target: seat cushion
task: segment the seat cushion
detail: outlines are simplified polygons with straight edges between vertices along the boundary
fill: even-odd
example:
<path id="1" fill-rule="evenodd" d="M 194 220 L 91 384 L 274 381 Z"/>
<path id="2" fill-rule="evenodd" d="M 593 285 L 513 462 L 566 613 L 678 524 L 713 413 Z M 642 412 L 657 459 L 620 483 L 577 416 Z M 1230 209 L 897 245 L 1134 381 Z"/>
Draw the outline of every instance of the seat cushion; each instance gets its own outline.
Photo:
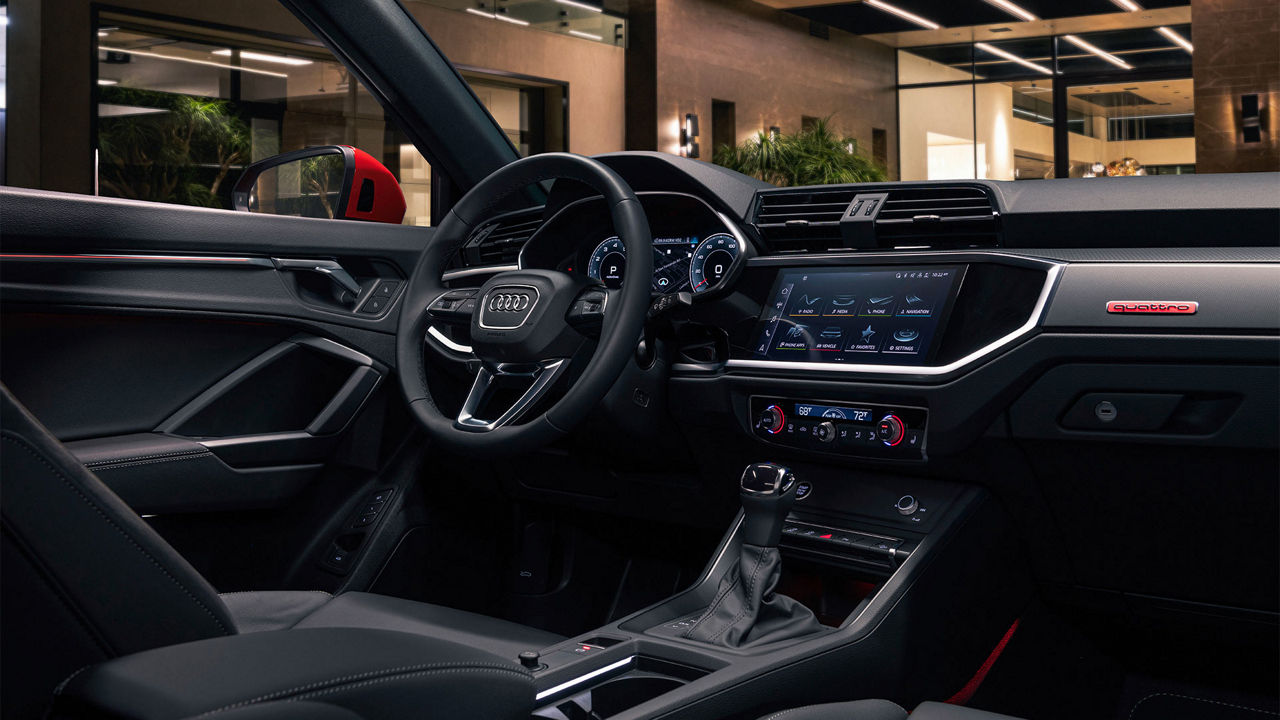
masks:
<path id="1" fill-rule="evenodd" d="M 886 700 L 869 699 L 849 702 L 822 704 L 784 710 L 765 716 L 759 720 L 905 720 L 908 716 L 904 709 L 892 702 Z"/>
<path id="2" fill-rule="evenodd" d="M 515 662 L 519 653 L 528 650 L 540 650 L 565 640 L 562 636 L 510 622 L 455 609 L 387 596 L 352 591 L 332 598 L 324 593 L 294 591 L 229 593 L 222 596 L 241 633 L 296 628 L 360 628 L 394 630 L 450 641 L 485 651 Z"/>

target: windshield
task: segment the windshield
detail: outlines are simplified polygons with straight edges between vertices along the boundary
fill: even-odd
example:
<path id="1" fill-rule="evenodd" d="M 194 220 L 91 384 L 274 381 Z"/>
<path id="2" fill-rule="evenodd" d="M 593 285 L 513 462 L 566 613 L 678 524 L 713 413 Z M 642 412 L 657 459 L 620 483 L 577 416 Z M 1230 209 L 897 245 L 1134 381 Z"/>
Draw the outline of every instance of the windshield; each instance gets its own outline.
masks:
<path id="1" fill-rule="evenodd" d="M 1189 0 L 860 0 L 403 0 L 403 5 L 457 69 L 496 123 L 475 133 L 500 132 L 521 155 L 555 151 L 595 154 L 628 150 L 658 151 L 725 166 L 779 186 L 881 181 L 983 179 L 1016 182 L 1101 177 L 1119 182 L 1152 175 L 1280 170 L 1274 90 L 1280 83 L 1280 30 L 1250 4 Z M 0 86 L 10 53 L 39 51 L 41 72 L 11 78 L 1 102 L 5 184 L 213 207 L 231 208 L 230 187 L 247 164 L 283 152 L 324 144 L 347 144 L 368 152 L 394 172 L 407 200 L 406 224 L 431 224 L 433 188 L 446 181 L 421 148 L 345 66 L 283 6 L 270 3 L 211 9 L 179 2 L 92 6 L 90 31 L 61 33 L 58 47 L 39 44 L 40 18 L 15 13 L 0 0 L 6 43 L 0 44 Z"/>

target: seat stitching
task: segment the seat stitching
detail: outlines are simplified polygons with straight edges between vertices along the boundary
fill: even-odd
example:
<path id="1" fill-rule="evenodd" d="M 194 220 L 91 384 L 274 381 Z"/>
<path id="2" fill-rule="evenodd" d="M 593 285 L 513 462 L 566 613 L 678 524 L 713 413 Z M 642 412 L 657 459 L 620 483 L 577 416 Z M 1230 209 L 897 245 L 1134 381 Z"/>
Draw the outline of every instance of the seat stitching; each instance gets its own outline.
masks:
<path id="1" fill-rule="evenodd" d="M 204 454 L 208 454 L 212 452 L 205 448 L 189 449 L 180 451 L 134 456 L 128 456 L 111 459 L 105 459 L 83 462 L 86 467 L 90 467 L 151 459 L 172 457 L 185 455 Z"/>
<path id="2" fill-rule="evenodd" d="M 699 619 L 687 630 L 683 633 L 683 637 L 690 638 L 695 629 L 711 618 L 716 610 L 740 580 L 740 574 L 735 572 L 735 576 L 730 583 L 719 595 Z"/>
<path id="3" fill-rule="evenodd" d="M 95 465 L 90 469 L 94 471 L 103 471 L 170 462 L 202 459 L 212 455 L 211 451 L 210 452 L 194 453 L 182 456 L 155 459 L 139 461 L 116 462 L 106 465 Z"/>
<path id="4" fill-rule="evenodd" d="M 776 720 L 779 718 L 797 711 L 804 708 L 792 708 L 780 711 L 763 719 L 764 720 Z"/>
<path id="5" fill-rule="evenodd" d="M 1163 696 L 1173 697 L 1206 703 L 1268 715 L 1280 716 L 1280 714 L 1269 710 L 1255 708 L 1214 700 L 1175 693 L 1160 692 L 1158 693 L 1153 693 L 1139 700 L 1133 707 L 1129 715 L 1129 720 L 1132 720 L 1139 706 L 1151 698 Z"/>
<path id="6" fill-rule="evenodd" d="M 479 663 L 460 666 L 456 663 L 445 662 L 406 666 L 395 668 L 369 671 L 333 679 L 328 679 L 265 694 L 248 700 L 240 701 L 211 710 L 196 716 L 202 717 L 245 706 L 278 699 L 295 694 L 302 693 L 290 700 L 299 700 L 305 697 L 349 688 L 336 686 L 359 686 L 381 681 L 394 680 L 401 676 L 470 671 L 497 672 L 517 675 L 526 679 L 532 677 L 527 673 L 512 667 Z M 315 690 L 327 685 L 335 686 L 322 690 Z"/>
<path id="7" fill-rule="evenodd" d="M 315 590 L 288 590 L 284 591 L 232 591 L 219 593 L 220 596 L 236 595 L 243 594 L 258 594 L 268 592 L 308 593 L 320 594 L 332 597 L 331 593 L 325 591 Z"/>
<path id="8" fill-rule="evenodd" d="M 87 495 L 69 478 L 50 463 L 24 440 L 5 432 L 3 439 L 11 442 L 28 453 L 59 479 L 112 527 L 118 531 L 132 546 L 142 554 L 186 595 L 209 615 L 220 630 L 227 635 L 233 634 L 209 607 L 175 577 L 145 548 L 104 511 L 94 500 Z"/>

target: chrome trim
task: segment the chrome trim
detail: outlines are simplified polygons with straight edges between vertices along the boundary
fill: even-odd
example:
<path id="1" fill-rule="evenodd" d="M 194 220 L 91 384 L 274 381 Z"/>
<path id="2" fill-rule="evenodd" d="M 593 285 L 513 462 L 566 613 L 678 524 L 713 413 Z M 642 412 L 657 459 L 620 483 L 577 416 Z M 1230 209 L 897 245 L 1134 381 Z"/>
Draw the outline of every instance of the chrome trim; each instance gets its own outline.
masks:
<path id="1" fill-rule="evenodd" d="M 451 339 L 433 325 L 427 327 L 427 334 L 446 348 L 452 351 L 465 354 L 471 354 L 473 351 L 472 347 L 460 344 Z"/>
<path id="2" fill-rule="evenodd" d="M 520 269 L 520 265 L 488 265 L 452 270 L 444 272 L 441 277 L 442 281 L 449 282 L 454 280 L 478 275 L 497 274 L 504 272 L 514 271 Z"/>
<path id="3" fill-rule="evenodd" d="M 67 254 L 5 253 L 0 255 L 0 260 L 12 260 L 36 262 L 92 262 L 152 264 L 199 265 L 220 265 L 235 267 L 274 269 L 276 265 L 271 259 L 254 257 L 212 256 L 120 254 Z"/>
<path id="4" fill-rule="evenodd" d="M 540 294 L 537 288 L 531 285 L 512 283 L 491 288 L 479 299 L 477 322 L 481 328 L 492 330 L 514 330 L 523 327 L 530 318 L 540 299 Z M 501 294 L 509 288 L 526 288 L 532 291 L 533 297 L 527 311 L 518 324 L 514 325 L 489 325 L 485 323 L 485 310 L 496 311 L 489 309 L 490 294 Z"/>
<path id="5" fill-rule="evenodd" d="M 498 365 L 495 372 L 484 366 L 480 368 L 454 424 L 459 429 L 475 432 L 488 432 L 513 422 L 541 399 L 569 364 L 568 359 L 562 358 L 542 362 L 529 371 L 506 370 L 507 365 Z M 531 378 L 531 385 L 511 406 L 496 419 L 488 421 L 480 419 L 475 415 L 489 398 L 499 376 L 525 376 Z"/>
<path id="6" fill-rule="evenodd" d="M 635 661 L 638 656 L 633 655 L 577 677 L 536 694 L 535 701 L 541 701 L 575 687 L 607 673 L 626 667 Z"/>
<path id="7" fill-rule="evenodd" d="M 942 366 L 894 366 L 816 362 L 731 359 L 726 362 L 726 367 L 781 370 L 805 370 L 821 372 L 850 373 L 859 373 L 871 375 L 920 376 L 935 376 L 944 375 L 965 367 L 1032 332 L 1042 321 L 1050 298 L 1065 264 L 1061 263 L 1045 263 L 1049 265 L 1044 285 L 1035 305 L 1026 322 L 1016 330 L 961 358 Z M 931 262 L 918 264 L 937 264 Z"/>

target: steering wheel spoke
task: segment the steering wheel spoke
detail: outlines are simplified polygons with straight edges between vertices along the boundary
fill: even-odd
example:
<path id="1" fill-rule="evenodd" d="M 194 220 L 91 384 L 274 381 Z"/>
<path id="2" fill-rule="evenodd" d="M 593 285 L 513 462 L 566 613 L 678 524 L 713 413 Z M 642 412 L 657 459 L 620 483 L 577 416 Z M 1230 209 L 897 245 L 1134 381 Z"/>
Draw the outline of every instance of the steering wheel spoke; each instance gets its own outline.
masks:
<path id="1" fill-rule="evenodd" d="M 482 364 L 455 422 L 458 428 L 473 432 L 486 432 L 514 423 L 546 397 L 570 363 L 569 358 L 554 358 L 531 365 L 498 364 L 493 366 Z M 515 401 L 495 419 L 489 420 L 482 419 L 479 415 L 486 412 L 487 407 L 499 390 L 518 387 L 525 386 Z"/>
<path id="2" fill-rule="evenodd" d="M 434 320 L 444 324 L 456 326 L 465 326 L 470 324 L 472 316 L 478 304 L 478 288 L 463 288 L 461 289 L 447 290 L 436 297 L 427 308 L 428 315 Z"/>

